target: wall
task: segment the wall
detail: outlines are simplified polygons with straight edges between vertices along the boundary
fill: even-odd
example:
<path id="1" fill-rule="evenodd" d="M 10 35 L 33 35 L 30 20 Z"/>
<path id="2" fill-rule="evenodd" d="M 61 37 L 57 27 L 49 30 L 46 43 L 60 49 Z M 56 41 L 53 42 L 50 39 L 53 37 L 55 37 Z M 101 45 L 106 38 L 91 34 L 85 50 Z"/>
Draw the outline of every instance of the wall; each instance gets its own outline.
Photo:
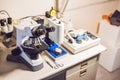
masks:
<path id="1" fill-rule="evenodd" d="M 118 9 L 120 12 L 120 4 L 118 4 Z M 119 1 L 118 3 L 120 3 L 120 0 Z"/>
<path id="2" fill-rule="evenodd" d="M 46 11 L 51 9 L 51 5 L 52 7 L 54 3 L 54 0 L 49 1 L 51 0 L 0 0 L 0 10 L 4 10 L 8 11 L 11 16 L 16 19 L 19 18 L 32 15 L 44 14 L 45 12 Z"/>
<path id="3" fill-rule="evenodd" d="M 71 4 L 75 2 L 73 2 L 68 4 L 66 11 L 64 15 L 66 18 L 67 19 L 72 19 L 73 25 L 77 28 L 84 28 L 89 30 L 95 33 L 96 33 L 98 24 L 101 19 L 102 19 L 102 15 L 105 14 L 109 14 L 115 11 L 113 10 L 116 10 L 118 5 L 118 0 L 109 0 L 109 2 L 107 1 L 102 2 L 98 3 L 93 3 L 92 5 L 92 2 L 90 6 L 90 4 L 86 5 L 82 4 L 84 5 L 81 4 L 81 6 L 79 3 L 73 4 Z M 76 7 L 72 7 L 75 5 L 76 5 Z M 69 5 L 70 4 L 72 5 Z"/>
<path id="4" fill-rule="evenodd" d="M 98 22 L 101 20 L 101 16 L 104 14 L 108 14 L 112 12 L 117 8 L 118 4 L 118 0 L 109 0 L 109 2 L 105 2 L 97 4 L 96 2 L 107 1 L 105 0 L 91 0 L 93 1 L 89 0 L 69 0 L 69 1 L 68 5 L 64 14 L 64 18 L 67 22 L 70 18 L 71 19 L 74 27 L 77 28 L 84 28 L 89 30 L 95 33 L 97 29 Z M 54 5 L 54 0 L 24 0 L 0 0 L 0 10 L 2 10 L 3 9 L 8 11 L 11 16 L 15 19 L 20 18 L 26 16 L 33 15 L 44 14 L 44 12 L 50 9 L 50 7 Z M 61 5 L 62 7 L 62 4 Z"/>

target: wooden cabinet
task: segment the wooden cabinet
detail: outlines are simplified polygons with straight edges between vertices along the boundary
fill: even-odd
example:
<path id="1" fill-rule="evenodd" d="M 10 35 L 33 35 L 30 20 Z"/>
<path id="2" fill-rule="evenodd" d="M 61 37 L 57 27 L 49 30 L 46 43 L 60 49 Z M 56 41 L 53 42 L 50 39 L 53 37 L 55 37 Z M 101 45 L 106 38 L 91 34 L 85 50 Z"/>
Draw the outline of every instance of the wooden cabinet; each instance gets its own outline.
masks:
<path id="1" fill-rule="evenodd" d="M 95 80 L 96 73 L 97 67 L 97 57 L 94 57 L 94 58 L 87 60 L 79 64 L 77 64 L 77 65 L 72 67 L 67 70 L 66 75 L 66 80 Z"/>

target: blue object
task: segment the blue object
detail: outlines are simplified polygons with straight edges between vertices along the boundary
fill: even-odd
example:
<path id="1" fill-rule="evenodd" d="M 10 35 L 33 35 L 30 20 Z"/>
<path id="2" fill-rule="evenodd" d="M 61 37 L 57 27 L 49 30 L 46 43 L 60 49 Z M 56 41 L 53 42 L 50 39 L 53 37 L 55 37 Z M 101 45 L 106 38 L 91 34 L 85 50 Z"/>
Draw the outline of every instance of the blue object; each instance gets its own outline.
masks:
<path id="1" fill-rule="evenodd" d="M 48 50 L 47 50 L 49 53 L 50 54 L 55 58 L 58 58 L 62 56 L 67 54 L 67 51 L 65 50 L 57 44 L 54 42 L 55 43 L 51 46 L 50 46 Z M 62 51 L 62 53 L 58 54 L 57 55 L 54 51 L 56 48 L 60 48 Z"/>
<path id="2" fill-rule="evenodd" d="M 80 35 L 76 37 L 76 41 L 82 40 L 81 41 L 87 38 L 87 34 L 82 34 L 84 35 Z"/>

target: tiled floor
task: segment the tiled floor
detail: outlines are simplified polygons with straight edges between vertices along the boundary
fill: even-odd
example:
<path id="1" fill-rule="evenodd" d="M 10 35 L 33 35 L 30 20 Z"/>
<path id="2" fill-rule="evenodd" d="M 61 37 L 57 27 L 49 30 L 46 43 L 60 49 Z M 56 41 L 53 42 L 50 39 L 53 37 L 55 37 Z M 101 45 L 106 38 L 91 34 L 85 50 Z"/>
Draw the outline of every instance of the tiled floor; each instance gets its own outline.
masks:
<path id="1" fill-rule="evenodd" d="M 118 69 L 110 73 L 111 72 L 109 72 L 101 66 L 99 64 L 97 72 L 96 80 L 120 80 L 120 69 Z"/>

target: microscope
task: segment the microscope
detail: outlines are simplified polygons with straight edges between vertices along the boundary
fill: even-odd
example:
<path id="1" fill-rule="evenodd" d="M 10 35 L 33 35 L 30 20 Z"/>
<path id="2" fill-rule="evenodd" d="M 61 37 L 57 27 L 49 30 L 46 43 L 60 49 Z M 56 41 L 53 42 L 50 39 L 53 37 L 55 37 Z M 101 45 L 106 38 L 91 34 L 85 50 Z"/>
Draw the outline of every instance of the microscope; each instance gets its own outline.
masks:
<path id="1" fill-rule="evenodd" d="M 60 38 L 62 36 L 61 35 L 63 36 L 61 32 L 61 31 L 63 32 L 63 28 L 62 27 L 64 26 L 60 27 L 63 24 L 61 23 L 57 24 L 59 25 L 52 25 L 55 23 L 51 24 L 45 25 L 44 19 L 43 22 L 36 20 L 38 21 L 33 20 L 33 18 L 29 17 L 31 18 L 28 18 L 21 20 L 20 24 L 15 27 L 16 29 L 16 33 L 17 43 L 16 43 L 18 47 L 17 47 L 10 52 L 12 53 L 7 56 L 7 60 L 10 61 L 16 62 L 23 63 L 27 66 L 33 71 L 35 71 L 39 70 L 43 68 L 43 62 L 41 57 L 39 53 L 42 53 L 40 52 L 44 51 L 50 55 L 54 60 L 60 59 L 63 56 L 67 54 L 67 51 L 57 44 L 57 42 L 59 42 L 59 38 L 60 40 L 60 42 L 62 42 Z M 59 37 L 57 40 L 52 37 Z M 46 22 L 50 23 L 52 22 L 48 21 Z M 60 33 L 58 32 L 59 30 L 60 29 Z M 42 23 L 39 23 L 40 22 Z M 52 35 L 53 34 L 55 35 Z"/>
<path id="2" fill-rule="evenodd" d="M 17 47 L 10 52 L 12 53 L 7 56 L 7 60 L 10 61 L 16 62 L 23 63 L 33 71 L 35 71 L 39 70 L 43 68 L 43 61 L 39 53 L 41 53 L 43 51 L 48 49 L 49 47 L 44 40 L 44 39 L 46 35 L 47 31 L 44 25 L 42 24 L 38 24 L 33 20 L 30 18 L 23 20 L 22 21 L 18 26 L 16 26 L 17 43 Z"/>
<path id="3" fill-rule="evenodd" d="M 53 8 L 51 10 L 46 12 L 45 17 L 44 25 L 46 26 L 46 29 L 52 27 L 53 26 L 55 28 L 54 31 L 53 31 L 49 33 L 47 39 L 46 37 L 45 42 L 49 45 L 49 49 L 47 50 L 46 51 L 47 54 L 55 61 L 59 60 L 66 56 L 67 56 L 67 51 L 60 45 L 63 44 L 64 38 L 64 29 L 65 25 L 63 21 L 54 16 L 56 12 L 55 11 Z"/>
<path id="4" fill-rule="evenodd" d="M 15 38 L 13 36 L 14 29 L 12 17 L 11 19 L 10 15 L 6 12 L 8 11 L 2 10 L 0 12 L 0 25 L 1 31 L 1 35 L 3 35 L 3 39 L 2 42 L 5 46 L 9 48 L 10 47 L 12 47 L 16 45 L 15 42 Z"/>

